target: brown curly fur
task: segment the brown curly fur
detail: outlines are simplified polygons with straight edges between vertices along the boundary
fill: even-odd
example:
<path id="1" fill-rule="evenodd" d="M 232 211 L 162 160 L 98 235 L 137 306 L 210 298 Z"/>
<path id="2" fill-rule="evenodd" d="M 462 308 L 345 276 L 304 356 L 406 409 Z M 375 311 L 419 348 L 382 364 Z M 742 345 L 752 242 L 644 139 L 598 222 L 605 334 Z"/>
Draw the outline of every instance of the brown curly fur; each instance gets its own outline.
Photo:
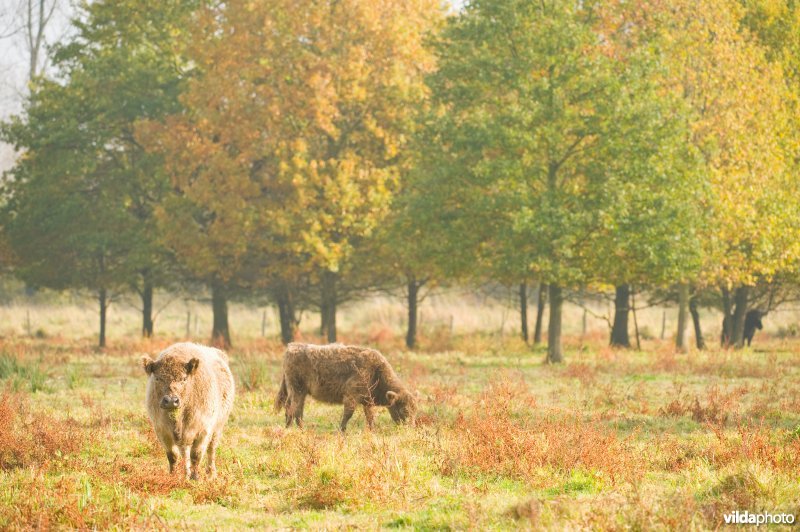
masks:
<path id="1" fill-rule="evenodd" d="M 275 402 L 276 412 L 285 407 L 287 428 L 294 420 L 301 428 L 303 423 L 303 411 L 306 394 L 319 401 L 334 404 L 344 404 L 344 409 L 340 429 L 344 431 L 357 406 L 361 405 L 364 409 L 368 428 L 372 429 L 376 406 L 387 406 L 395 423 L 413 421 L 417 410 L 416 399 L 402 383 L 384 356 L 374 349 L 340 344 L 318 345 L 293 343 L 288 345 L 284 356 L 283 377 Z"/>

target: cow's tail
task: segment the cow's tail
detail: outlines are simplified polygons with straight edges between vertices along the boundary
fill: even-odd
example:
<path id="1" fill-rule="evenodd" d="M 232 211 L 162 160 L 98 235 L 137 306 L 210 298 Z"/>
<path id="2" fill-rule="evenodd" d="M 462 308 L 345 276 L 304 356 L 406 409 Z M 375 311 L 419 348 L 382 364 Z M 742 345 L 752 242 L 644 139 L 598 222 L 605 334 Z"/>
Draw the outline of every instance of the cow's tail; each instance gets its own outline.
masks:
<path id="1" fill-rule="evenodd" d="M 278 412 L 285 407 L 288 399 L 288 392 L 286 384 L 285 374 L 282 378 L 280 388 L 276 396 L 274 406 L 275 411 Z"/>

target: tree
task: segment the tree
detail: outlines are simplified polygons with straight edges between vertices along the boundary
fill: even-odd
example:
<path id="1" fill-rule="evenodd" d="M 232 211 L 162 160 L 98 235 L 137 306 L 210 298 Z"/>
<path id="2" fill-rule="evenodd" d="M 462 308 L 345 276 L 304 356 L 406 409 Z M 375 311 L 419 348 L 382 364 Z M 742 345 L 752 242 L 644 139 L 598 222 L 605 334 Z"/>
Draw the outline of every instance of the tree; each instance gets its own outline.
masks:
<path id="1" fill-rule="evenodd" d="M 780 64 L 783 68 L 784 75 L 789 82 L 790 88 L 796 95 L 800 89 L 800 4 L 793 0 L 738 0 L 743 9 L 739 23 L 756 37 L 761 45 L 765 47 L 767 59 Z"/>
<path id="2" fill-rule="evenodd" d="M 74 22 L 75 35 L 58 49 L 53 61 L 63 82 L 43 81 L 35 85 L 24 115 L 11 121 L 4 130 L 7 138 L 24 151 L 6 191 L 11 201 L 8 213 L 12 218 L 9 229 L 24 262 L 21 271 L 33 282 L 57 287 L 86 286 L 99 290 L 101 303 L 101 332 L 104 328 L 107 291 L 133 287 L 142 299 L 142 335 L 153 335 L 153 289 L 165 280 L 168 260 L 155 231 L 154 210 L 168 186 L 159 159 L 147 154 L 133 136 L 137 120 L 152 119 L 177 110 L 181 78 L 174 51 L 175 32 L 171 31 L 191 10 L 187 2 L 98 2 L 88 5 Z M 95 258 L 94 263 L 76 262 L 69 273 L 63 270 L 65 257 L 57 252 L 38 254 L 36 248 L 57 238 Z M 62 203 L 61 214 L 70 213 L 71 219 L 37 232 L 35 212 L 40 214 Z M 41 266 L 52 262 L 53 271 L 47 274 Z"/>
<path id="3" fill-rule="evenodd" d="M 326 316 L 327 338 L 335 341 L 339 278 L 358 244 L 369 237 L 386 215 L 402 162 L 401 151 L 412 124 L 413 108 L 425 95 L 421 76 L 433 66 L 421 40 L 439 15 L 439 2 L 337 1 L 326 2 L 277 0 L 267 2 L 219 4 L 201 10 L 185 54 L 197 67 L 183 100 L 188 111 L 140 129 L 143 141 L 166 158 L 174 190 L 160 211 L 161 225 L 170 247 L 195 276 L 209 283 L 216 298 L 214 335 L 228 338 L 223 305 L 227 287 L 239 281 L 245 263 L 262 263 L 262 280 L 312 273 L 321 288 L 321 305 Z M 286 271 L 281 257 L 297 256 L 304 271 Z"/>
<path id="4" fill-rule="evenodd" d="M 384 264 L 389 264 L 400 277 L 399 284 L 404 284 L 408 313 L 406 344 L 411 349 L 416 343 L 416 324 L 418 307 L 422 300 L 421 290 L 444 281 L 451 283 L 484 281 L 486 277 L 499 277 L 505 279 L 514 275 L 508 273 L 508 260 L 491 247 L 492 236 L 498 231 L 499 219 L 493 214 L 501 209 L 494 205 L 495 198 L 487 196 L 477 187 L 454 187 L 453 176 L 461 172 L 464 176 L 468 171 L 470 154 L 442 151 L 438 148 L 448 134 L 447 109 L 440 101 L 435 107 L 420 114 L 421 125 L 416 133 L 411 150 L 414 155 L 410 170 L 403 180 L 393 202 L 391 212 L 379 235 Z"/>
<path id="5" fill-rule="evenodd" d="M 377 234 L 378 246 L 378 264 L 389 269 L 395 285 L 403 286 L 403 295 L 406 302 L 407 316 L 405 342 L 407 348 L 414 349 L 417 345 L 417 337 L 419 306 L 424 298 L 423 290 L 432 287 L 443 276 L 437 267 L 435 259 L 438 243 L 431 240 L 432 232 L 423 226 L 424 222 L 418 216 L 424 214 L 414 209 L 413 194 L 410 183 L 406 183 L 406 187 L 401 188 L 395 198 L 390 213 Z"/>
<path id="6" fill-rule="evenodd" d="M 796 265 L 798 254 L 798 217 L 800 210 L 794 191 L 797 186 L 796 167 L 797 136 L 793 121 L 793 99 L 787 87 L 782 65 L 770 59 L 770 53 L 745 27 L 744 13 L 736 1 L 675 1 L 668 7 L 648 3 L 649 19 L 657 30 L 667 35 L 669 66 L 673 74 L 673 89 L 684 98 L 693 110 L 692 139 L 708 172 L 711 188 L 710 201 L 706 206 L 712 218 L 705 230 L 706 258 L 700 281 L 703 286 L 718 285 L 723 293 L 725 341 L 738 347 L 743 343 L 742 331 L 751 287 L 760 279 L 768 279 Z"/>
<path id="7" fill-rule="evenodd" d="M 96 294 L 99 303 L 100 319 L 99 346 L 104 348 L 106 341 L 106 313 L 114 294 L 122 289 L 133 274 L 135 264 L 128 259 L 135 254 L 135 243 L 139 235 L 122 202 L 125 183 L 110 171 L 107 157 L 87 158 L 79 147 L 102 144 L 95 130 L 79 128 L 77 118 L 92 114 L 91 99 L 80 93 L 50 82 L 44 82 L 30 95 L 24 119 L 19 116 L 3 126 L 4 139 L 25 150 L 10 173 L 12 177 L 5 185 L 4 232 L 17 260 L 15 272 L 29 284 L 57 288 L 88 288 Z M 71 128 L 52 128 L 51 123 L 72 124 Z"/>
<path id="8" fill-rule="evenodd" d="M 470 3 L 462 14 L 453 19 L 438 42 L 439 70 L 432 79 L 435 101 L 445 109 L 439 121 L 438 156 L 451 189 L 476 202 L 470 205 L 465 199 L 448 199 L 469 207 L 462 210 L 486 209 L 484 219 L 495 219 L 493 235 L 510 235 L 514 237 L 479 243 L 479 247 L 507 245 L 525 259 L 530 272 L 548 284 L 550 312 L 548 331 L 548 362 L 561 362 L 561 313 L 565 288 L 595 281 L 596 264 L 632 250 L 612 245 L 626 234 L 617 227 L 635 228 L 636 216 L 632 209 L 639 200 L 651 210 L 664 200 L 661 196 L 649 204 L 647 194 L 675 175 L 687 184 L 684 160 L 671 167 L 671 159 L 658 163 L 665 154 L 681 156 L 681 120 L 674 126 L 665 113 L 676 108 L 675 98 L 662 95 L 649 76 L 657 67 L 645 46 L 626 57 L 618 57 L 606 46 L 595 5 L 562 1 L 536 2 L 484 0 Z M 653 259 L 667 263 L 671 256 L 666 252 Z M 655 224 L 660 228 L 668 224 L 667 214 Z M 615 203 L 632 195 L 633 202 Z M 655 248 L 665 242 L 643 244 Z"/>

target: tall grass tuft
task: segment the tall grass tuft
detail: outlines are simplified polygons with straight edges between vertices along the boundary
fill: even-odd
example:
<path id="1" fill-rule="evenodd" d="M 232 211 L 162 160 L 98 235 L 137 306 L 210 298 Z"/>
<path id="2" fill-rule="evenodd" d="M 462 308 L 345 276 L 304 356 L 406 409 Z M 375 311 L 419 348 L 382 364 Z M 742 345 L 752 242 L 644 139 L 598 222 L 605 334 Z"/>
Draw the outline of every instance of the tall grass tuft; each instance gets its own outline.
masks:
<path id="1" fill-rule="evenodd" d="M 240 388 L 246 391 L 257 391 L 265 387 L 270 387 L 274 385 L 272 381 L 269 369 L 267 364 L 263 358 L 248 352 L 238 354 L 234 362 L 234 372 L 237 376 L 239 380 Z"/>
<path id="2" fill-rule="evenodd" d="M 46 383 L 47 375 L 37 364 L 21 362 L 17 357 L 6 352 L 0 353 L 0 380 L 10 379 L 13 390 L 20 390 L 21 386 L 26 384 L 30 392 L 34 393 L 46 389 Z"/>

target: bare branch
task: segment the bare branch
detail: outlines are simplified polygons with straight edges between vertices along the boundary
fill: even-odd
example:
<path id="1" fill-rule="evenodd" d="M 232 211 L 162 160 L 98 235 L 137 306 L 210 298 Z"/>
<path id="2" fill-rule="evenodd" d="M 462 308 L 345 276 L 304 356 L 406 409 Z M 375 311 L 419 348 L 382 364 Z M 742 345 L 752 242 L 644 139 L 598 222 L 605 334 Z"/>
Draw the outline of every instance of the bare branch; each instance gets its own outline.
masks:
<path id="1" fill-rule="evenodd" d="M 597 319 L 601 319 L 607 323 L 609 329 L 610 331 L 613 327 L 610 317 L 607 315 L 601 315 L 596 313 L 589 308 L 585 305 L 581 303 L 576 303 L 572 302 L 584 310 L 588 314 Z"/>
<path id="2" fill-rule="evenodd" d="M 170 299 L 157 310 L 156 311 L 153 315 L 152 321 L 155 323 L 158 317 L 162 311 L 163 311 L 175 301 L 180 298 L 177 297 L 179 296 L 175 296 Z"/>

